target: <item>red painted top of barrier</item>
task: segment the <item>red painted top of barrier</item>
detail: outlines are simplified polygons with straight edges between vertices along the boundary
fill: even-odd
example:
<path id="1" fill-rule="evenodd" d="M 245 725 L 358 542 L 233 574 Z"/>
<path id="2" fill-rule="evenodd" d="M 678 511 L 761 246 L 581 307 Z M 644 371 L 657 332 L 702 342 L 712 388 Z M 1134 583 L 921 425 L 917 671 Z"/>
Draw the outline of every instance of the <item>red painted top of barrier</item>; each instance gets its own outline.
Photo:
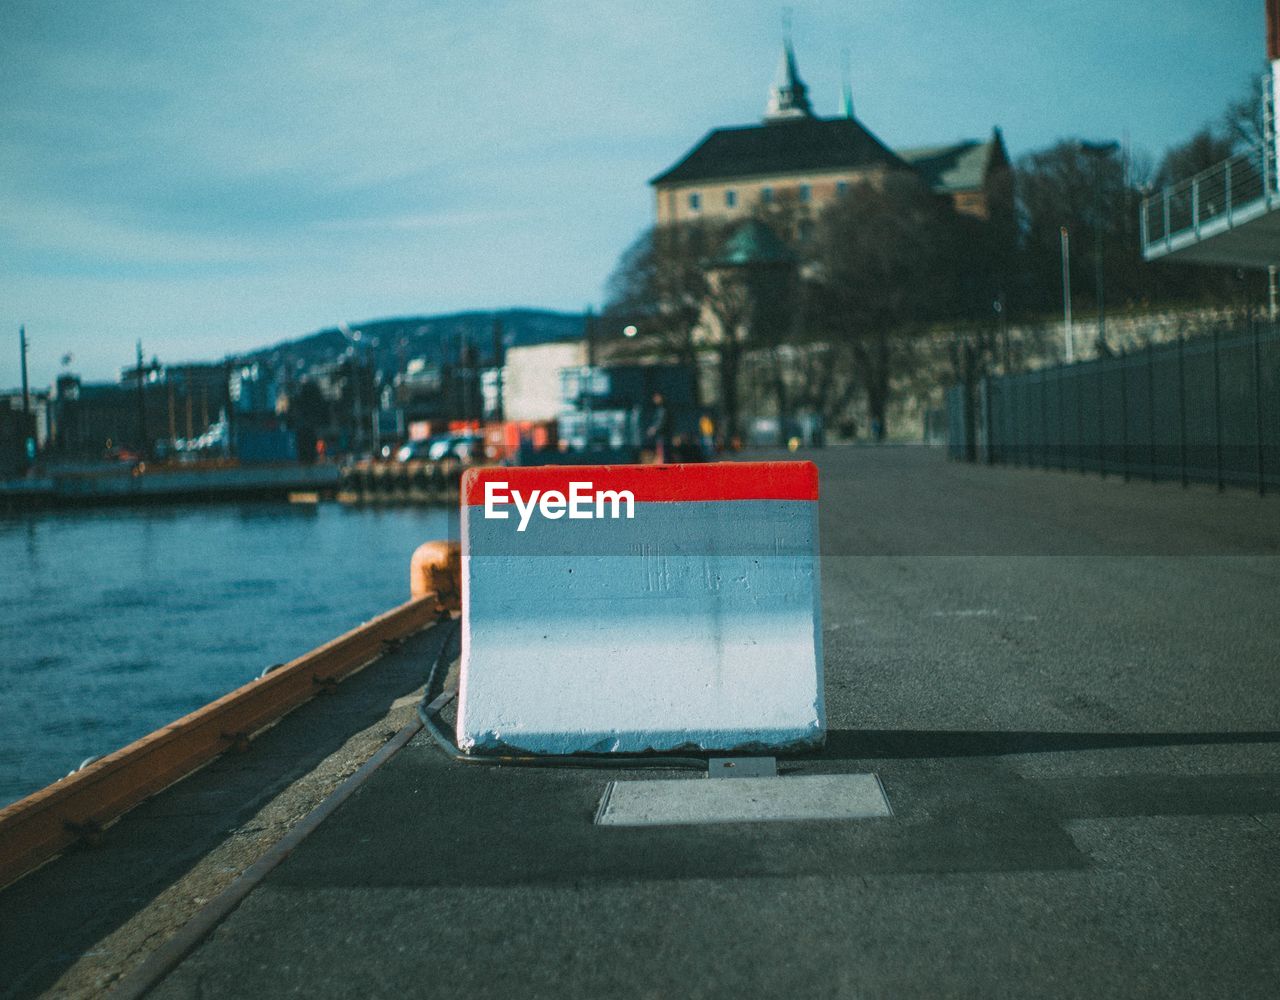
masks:
<path id="1" fill-rule="evenodd" d="M 806 461 L 760 462 L 653 465 L 548 466 L 470 469 L 463 475 L 461 491 L 462 503 L 469 506 L 483 505 L 485 482 L 501 482 L 527 496 L 534 490 L 568 492 L 570 482 L 588 482 L 597 490 L 630 490 L 636 502 L 667 502 L 761 500 L 817 501 L 818 497 L 818 475 L 816 465 Z"/>

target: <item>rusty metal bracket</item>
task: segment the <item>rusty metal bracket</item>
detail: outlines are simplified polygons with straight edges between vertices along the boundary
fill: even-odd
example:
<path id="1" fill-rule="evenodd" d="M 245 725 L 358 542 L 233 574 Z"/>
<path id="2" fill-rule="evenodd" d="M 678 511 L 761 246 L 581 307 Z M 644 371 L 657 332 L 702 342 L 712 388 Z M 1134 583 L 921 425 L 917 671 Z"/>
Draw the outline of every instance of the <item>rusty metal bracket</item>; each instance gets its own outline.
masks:
<path id="1" fill-rule="evenodd" d="M 90 818 L 79 822 L 68 820 L 63 820 L 63 827 L 75 840 L 89 846 L 98 846 L 101 842 L 104 829 L 104 825 L 95 820 Z"/>
<path id="2" fill-rule="evenodd" d="M 243 731 L 237 732 L 225 732 L 221 733 L 221 738 L 225 740 L 231 745 L 227 748 L 236 753 L 244 753 L 249 750 L 251 742 L 251 734 Z"/>

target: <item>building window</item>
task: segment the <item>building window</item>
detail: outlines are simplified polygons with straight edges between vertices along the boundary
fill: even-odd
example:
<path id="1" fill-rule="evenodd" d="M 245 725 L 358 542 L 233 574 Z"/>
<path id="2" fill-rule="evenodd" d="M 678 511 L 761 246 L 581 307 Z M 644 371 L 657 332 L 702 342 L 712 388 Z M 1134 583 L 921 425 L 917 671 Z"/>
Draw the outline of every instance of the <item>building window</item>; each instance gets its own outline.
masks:
<path id="1" fill-rule="evenodd" d="M 799 186 L 798 196 L 801 203 L 808 203 L 811 198 L 811 187 L 807 184 L 803 184 Z"/>
<path id="2" fill-rule="evenodd" d="M 837 196 L 842 196 L 848 192 L 848 182 L 844 180 L 840 180 L 836 182 L 835 189 Z"/>
<path id="3" fill-rule="evenodd" d="M 690 210 L 696 212 L 700 210 L 701 204 L 701 198 L 700 193 L 694 192 L 689 195 L 688 203 Z"/>
<path id="4" fill-rule="evenodd" d="M 731 208 L 735 207 L 737 202 L 736 191 L 732 189 L 729 189 L 724 192 L 724 200 L 726 208 Z"/>
<path id="5" fill-rule="evenodd" d="M 804 219 L 800 221 L 798 228 L 798 238 L 800 243 L 808 243 L 813 239 L 814 231 L 814 225 L 811 219 Z"/>
<path id="6" fill-rule="evenodd" d="M 760 199 L 763 204 L 772 204 L 774 193 L 772 187 L 762 187 L 760 194 Z"/>

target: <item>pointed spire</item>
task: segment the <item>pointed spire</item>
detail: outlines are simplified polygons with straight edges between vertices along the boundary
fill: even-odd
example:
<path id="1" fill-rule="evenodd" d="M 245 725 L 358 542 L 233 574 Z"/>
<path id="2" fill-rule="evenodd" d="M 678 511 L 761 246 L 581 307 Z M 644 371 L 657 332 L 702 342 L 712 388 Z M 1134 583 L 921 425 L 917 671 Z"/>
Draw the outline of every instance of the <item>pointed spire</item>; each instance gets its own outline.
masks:
<path id="1" fill-rule="evenodd" d="M 787 13 L 782 56 L 765 114 L 765 121 L 778 121 L 812 116 L 813 112 L 807 96 L 807 87 L 800 79 L 790 35 L 790 17 Z"/>
<path id="2" fill-rule="evenodd" d="M 842 85 L 840 109 L 840 116 L 847 119 L 854 119 L 854 113 L 849 63 L 850 59 L 849 49 L 845 48 L 842 52 Z"/>

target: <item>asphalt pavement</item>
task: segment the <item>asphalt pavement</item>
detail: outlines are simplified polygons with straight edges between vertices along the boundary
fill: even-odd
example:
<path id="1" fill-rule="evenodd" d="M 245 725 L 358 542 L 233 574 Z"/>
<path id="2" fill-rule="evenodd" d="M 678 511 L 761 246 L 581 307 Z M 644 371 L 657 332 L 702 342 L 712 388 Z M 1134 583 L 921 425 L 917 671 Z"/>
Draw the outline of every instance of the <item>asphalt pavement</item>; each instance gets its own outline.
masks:
<path id="1" fill-rule="evenodd" d="M 447 995 L 466 998 L 1027 997 L 1276 997 L 1280 967 L 1280 497 L 955 463 L 925 448 L 838 448 L 807 454 L 820 463 L 823 613 L 829 736 L 825 751 L 780 761 L 781 775 L 876 772 L 895 814 L 879 819 L 631 828 L 593 826 L 592 817 L 608 781 L 655 777 L 655 773 L 473 767 L 452 762 L 423 734 L 400 751 L 280 866 L 154 991 L 154 997 L 390 997 Z"/>

